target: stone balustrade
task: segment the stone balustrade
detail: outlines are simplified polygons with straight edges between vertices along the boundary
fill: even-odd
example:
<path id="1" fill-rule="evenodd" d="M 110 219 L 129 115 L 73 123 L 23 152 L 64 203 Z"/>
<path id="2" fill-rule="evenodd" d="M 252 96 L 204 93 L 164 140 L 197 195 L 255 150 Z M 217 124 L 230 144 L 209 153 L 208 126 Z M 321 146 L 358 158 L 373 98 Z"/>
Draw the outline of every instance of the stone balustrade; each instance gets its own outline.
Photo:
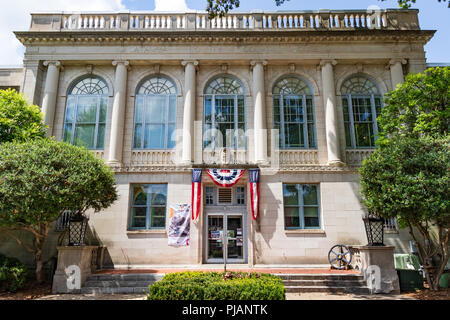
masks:
<path id="1" fill-rule="evenodd" d="M 214 149 L 216 150 L 208 149 L 203 150 L 203 163 L 206 164 L 246 164 L 250 161 L 247 160 L 247 150 L 239 150 L 228 148 Z"/>
<path id="2" fill-rule="evenodd" d="M 374 11 L 368 10 L 333 10 L 274 12 L 255 11 L 248 13 L 241 13 L 233 12 L 223 17 L 209 18 L 206 12 L 174 13 L 147 12 L 89 13 L 38 13 L 32 14 L 30 31 L 57 31 L 110 30 L 133 31 L 204 30 L 212 31 L 235 30 L 250 30 L 269 31 L 292 30 L 324 30 L 333 31 L 369 29 L 402 30 L 419 30 L 418 15 L 418 10 L 387 9 Z"/>
<path id="3" fill-rule="evenodd" d="M 319 164 L 318 155 L 318 150 L 278 150 L 279 161 L 280 165 L 290 166 L 301 165 L 308 165 Z"/>
<path id="4" fill-rule="evenodd" d="M 132 150 L 131 155 L 131 164 L 134 166 L 170 166 L 175 165 L 175 151 L 171 150 Z"/>
<path id="5" fill-rule="evenodd" d="M 348 165 L 356 166 L 361 165 L 362 161 L 369 156 L 376 150 L 374 149 L 350 149 L 346 150 L 346 161 Z"/>

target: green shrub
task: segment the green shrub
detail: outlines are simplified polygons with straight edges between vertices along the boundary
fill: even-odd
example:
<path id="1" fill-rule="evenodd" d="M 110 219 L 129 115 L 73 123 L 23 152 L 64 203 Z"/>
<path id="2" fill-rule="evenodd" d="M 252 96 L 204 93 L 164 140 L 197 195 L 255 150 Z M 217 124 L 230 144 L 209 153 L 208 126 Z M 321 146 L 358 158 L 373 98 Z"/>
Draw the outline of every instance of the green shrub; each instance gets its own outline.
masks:
<path id="1" fill-rule="evenodd" d="M 27 273 L 27 269 L 26 265 L 21 262 L 17 259 L 0 255 L 0 291 L 6 291 L 15 292 L 23 287 L 26 281 Z"/>
<path id="2" fill-rule="evenodd" d="M 270 274 L 231 272 L 226 273 L 210 272 L 182 272 L 176 273 L 168 274 L 160 281 L 153 284 L 149 288 L 148 300 L 285 300 L 285 289 L 280 278 Z"/>

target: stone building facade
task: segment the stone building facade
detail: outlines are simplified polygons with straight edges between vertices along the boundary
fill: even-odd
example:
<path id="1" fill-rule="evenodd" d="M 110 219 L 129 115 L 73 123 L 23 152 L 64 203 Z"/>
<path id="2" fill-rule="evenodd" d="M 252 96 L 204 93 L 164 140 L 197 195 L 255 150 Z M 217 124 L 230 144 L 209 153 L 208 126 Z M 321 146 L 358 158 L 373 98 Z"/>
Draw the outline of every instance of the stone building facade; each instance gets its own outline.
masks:
<path id="1" fill-rule="evenodd" d="M 229 257 L 231 262 L 251 265 L 326 264 L 328 251 L 335 244 L 367 244 L 362 218 L 364 209 L 360 201 L 357 169 L 363 159 L 373 151 L 377 128 L 375 117 L 382 106 L 382 95 L 402 82 L 406 73 L 423 71 L 426 66 L 424 47 L 435 31 L 420 30 L 417 10 L 388 10 L 376 12 L 351 10 L 341 11 L 321 11 L 233 13 L 225 17 L 209 20 L 205 13 L 47 13 L 32 14 L 30 30 L 14 33 L 26 47 L 20 89 L 31 102 L 42 106 L 50 136 L 76 144 L 84 144 L 114 169 L 120 197 L 108 210 L 90 216 L 90 231 L 106 249 L 105 265 L 117 268 L 138 268 L 151 265 L 194 265 L 221 262 L 221 244 L 215 241 L 211 231 L 230 230 Z M 256 221 L 252 220 L 247 170 L 231 192 L 217 187 L 207 175 L 202 175 L 202 205 L 199 218 L 191 223 L 191 241 L 188 247 L 169 247 L 167 233 L 170 204 L 191 203 L 191 168 L 260 168 L 260 215 Z M 387 221 L 386 243 L 395 244 L 397 252 L 409 252 L 409 236 L 395 228 L 395 222 Z M 0 251 L 19 252 L 11 242 L 2 241 Z M 48 255 L 54 254 L 55 234 L 48 245 Z"/>

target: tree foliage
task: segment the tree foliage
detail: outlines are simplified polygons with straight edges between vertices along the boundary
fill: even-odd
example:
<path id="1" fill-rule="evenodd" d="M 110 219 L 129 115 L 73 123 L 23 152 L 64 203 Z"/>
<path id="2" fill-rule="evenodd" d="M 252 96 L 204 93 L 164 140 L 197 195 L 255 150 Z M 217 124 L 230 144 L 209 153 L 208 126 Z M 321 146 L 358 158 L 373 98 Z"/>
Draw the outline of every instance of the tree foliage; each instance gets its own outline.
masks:
<path id="1" fill-rule="evenodd" d="M 34 105 L 29 105 L 23 95 L 18 93 L 15 90 L 9 89 L 7 90 L 0 90 L 0 144 L 5 142 L 14 141 L 25 141 L 29 139 L 45 137 L 46 127 L 42 122 L 42 114 L 39 107 Z"/>
<path id="2" fill-rule="evenodd" d="M 240 5 L 240 0 L 207 0 L 207 6 L 206 10 L 208 13 L 210 18 L 213 18 L 217 16 L 221 17 L 228 13 L 229 11 L 239 7 Z M 416 3 L 416 0 L 397 0 L 399 7 L 406 9 L 410 8 L 412 4 Z M 274 0 L 276 5 L 279 6 L 286 2 L 291 0 Z M 445 2 L 448 0 L 438 0 L 438 2 Z M 378 0 L 381 1 L 388 1 L 386 0 Z M 449 3 L 449 9 L 450 7 L 450 1 Z"/>
<path id="3" fill-rule="evenodd" d="M 109 167 L 96 157 L 88 150 L 50 139 L 38 139 L 24 143 L 10 142 L 0 145 L 0 226 L 4 232 L 14 238 L 30 252 L 34 254 L 36 261 L 36 274 L 38 281 L 42 281 L 42 248 L 48 234 L 50 223 L 54 222 L 66 209 L 81 215 L 91 208 L 96 212 L 108 207 L 117 199 L 114 176 Z M 24 230 L 32 233 L 34 237 L 33 245 L 25 243 L 14 235 L 10 230 Z"/>
<path id="4" fill-rule="evenodd" d="M 450 68 L 433 68 L 425 71 L 425 73 L 406 76 L 406 81 L 388 94 L 379 119 L 380 137 L 377 142 L 379 148 L 368 158 L 364 161 L 360 171 L 363 201 L 369 211 L 374 212 L 385 218 L 394 217 L 398 219 L 400 224 L 407 227 L 418 248 L 419 259 L 424 267 L 427 281 L 432 289 L 438 290 L 440 277 L 449 258 L 450 196 L 450 136 L 448 132 L 450 112 L 449 101 Z"/>
<path id="5" fill-rule="evenodd" d="M 390 136 L 415 137 L 419 137 L 425 135 L 437 138 L 448 136 L 450 125 L 450 67 L 443 68 L 431 68 L 426 70 L 425 73 L 413 74 L 409 74 L 406 78 L 405 82 L 397 87 L 397 89 L 387 94 L 386 101 L 383 111 L 379 119 L 379 123 L 382 129 L 378 143 L 383 143 L 389 140 Z"/>

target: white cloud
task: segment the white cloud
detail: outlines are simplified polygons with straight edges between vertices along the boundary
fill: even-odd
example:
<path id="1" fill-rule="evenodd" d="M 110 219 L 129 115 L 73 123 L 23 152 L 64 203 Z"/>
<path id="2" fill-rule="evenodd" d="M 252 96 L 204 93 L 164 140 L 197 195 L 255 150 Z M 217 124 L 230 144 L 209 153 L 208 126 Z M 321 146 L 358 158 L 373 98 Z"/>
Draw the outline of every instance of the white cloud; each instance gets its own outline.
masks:
<path id="1" fill-rule="evenodd" d="M 14 35 L 12 31 L 24 31 L 28 30 L 30 22 L 30 12 L 49 11 L 108 11 L 126 9 L 121 0 L 13 0 L 2 6 L 0 13 L 0 43 L 2 46 L 2 50 L 0 50 L 0 65 L 18 65 L 22 64 L 24 48 Z"/>
<path id="2" fill-rule="evenodd" d="M 179 12 L 185 12 L 189 11 L 188 6 L 187 8 L 186 0 L 155 0 L 155 11 L 172 12 L 178 11 Z"/>

